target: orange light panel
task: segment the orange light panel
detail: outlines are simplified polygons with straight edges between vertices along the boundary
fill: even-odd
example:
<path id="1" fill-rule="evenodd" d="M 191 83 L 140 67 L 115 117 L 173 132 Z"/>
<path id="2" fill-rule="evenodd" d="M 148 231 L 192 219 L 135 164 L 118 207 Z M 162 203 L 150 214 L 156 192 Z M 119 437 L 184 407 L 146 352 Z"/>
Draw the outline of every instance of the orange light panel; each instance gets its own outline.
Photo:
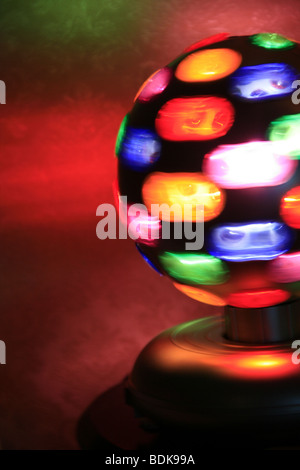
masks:
<path id="1" fill-rule="evenodd" d="M 185 214 L 184 220 L 188 222 L 201 222 L 210 220 L 218 216 L 224 208 L 225 202 L 225 193 L 216 185 L 208 179 L 201 173 L 169 173 L 155 172 L 150 174 L 144 183 L 142 190 L 142 196 L 145 204 L 150 213 L 153 213 L 151 205 L 156 204 L 163 206 L 159 213 L 159 219 L 172 222 L 182 222 Z M 191 211 L 184 212 L 184 205 L 190 205 Z M 170 211 L 170 209 L 174 204 L 180 210 Z"/>
<path id="2" fill-rule="evenodd" d="M 232 306 L 242 308 L 261 308 L 271 306 L 286 301 L 290 297 L 290 293 L 286 291 L 279 289 L 271 288 L 273 289 L 260 289 L 246 290 L 230 294 L 227 299 L 227 303 Z"/>
<path id="3" fill-rule="evenodd" d="M 176 98 L 171 100 L 164 104 L 157 114 L 155 124 L 157 132 L 161 137 L 167 140 L 177 141 L 196 140 L 207 140 L 216 138 L 225 135 L 231 127 L 234 121 L 234 109 L 231 103 L 224 98 L 211 96 L 202 96 L 190 98 Z"/>
<path id="4" fill-rule="evenodd" d="M 193 287 L 177 283 L 173 283 L 176 288 L 183 293 L 188 296 L 200 302 L 216 306 L 224 306 L 227 304 L 226 303 L 222 298 L 203 289 L 200 289 L 196 287 Z"/>
<path id="5" fill-rule="evenodd" d="M 186 82 L 211 81 L 223 78 L 234 72 L 240 65 L 242 61 L 242 57 L 241 54 L 231 49 L 223 48 L 217 49 L 207 49 L 192 53 L 183 59 L 179 64 L 176 70 L 175 75 L 178 79 Z"/>
<path id="6" fill-rule="evenodd" d="M 288 191 L 283 197 L 281 201 L 280 208 L 280 214 L 283 219 L 286 223 L 288 225 L 294 228 L 300 229 L 300 186 L 297 186 Z"/>

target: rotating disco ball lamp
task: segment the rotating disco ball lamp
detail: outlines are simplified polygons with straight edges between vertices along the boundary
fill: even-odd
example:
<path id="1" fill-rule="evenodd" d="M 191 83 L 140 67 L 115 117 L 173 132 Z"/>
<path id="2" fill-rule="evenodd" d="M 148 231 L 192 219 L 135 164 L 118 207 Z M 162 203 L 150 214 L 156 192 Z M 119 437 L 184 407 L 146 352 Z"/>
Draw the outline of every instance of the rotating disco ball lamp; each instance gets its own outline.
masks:
<path id="1" fill-rule="evenodd" d="M 162 333 L 148 344 L 138 357 L 128 380 L 127 393 L 130 402 L 138 412 L 161 424 L 201 429 L 238 429 L 251 427 L 281 436 L 288 426 L 297 426 L 300 421 L 300 370 L 292 344 L 300 337 L 300 185 L 300 106 L 292 98 L 300 78 L 300 47 L 298 43 L 278 34 L 262 33 L 250 36 L 232 37 L 226 34 L 219 34 L 192 45 L 173 61 L 150 76 L 136 95 L 133 108 L 124 118 L 119 131 L 116 147 L 118 159 L 118 197 L 139 252 L 152 268 L 171 279 L 176 289 L 199 302 L 224 307 L 224 315 L 206 317 L 174 327 Z M 196 249 L 186 249 L 189 239 L 175 236 L 181 220 L 178 213 L 165 210 L 174 204 L 183 209 L 185 204 L 191 205 L 188 222 L 204 231 L 204 245 Z M 135 226 L 131 208 L 133 204 L 142 204 L 138 222 Z M 171 219 L 170 237 L 162 237 L 162 223 Z M 153 216 L 151 208 L 155 203 L 162 207 L 158 215 Z M 196 208 L 201 206 L 203 210 L 200 215 Z"/>

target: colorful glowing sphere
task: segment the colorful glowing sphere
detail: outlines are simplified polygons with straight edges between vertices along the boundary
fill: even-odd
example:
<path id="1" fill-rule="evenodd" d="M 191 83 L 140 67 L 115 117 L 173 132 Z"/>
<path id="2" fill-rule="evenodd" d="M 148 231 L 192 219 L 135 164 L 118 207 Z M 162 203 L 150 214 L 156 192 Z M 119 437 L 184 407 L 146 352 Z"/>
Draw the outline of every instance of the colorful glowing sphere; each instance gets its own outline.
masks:
<path id="1" fill-rule="evenodd" d="M 151 75 L 135 96 L 133 109 L 126 115 L 121 125 L 116 143 L 119 195 L 127 197 L 126 218 L 132 234 L 136 233 L 137 248 L 147 263 L 160 273 L 169 276 L 177 289 L 195 300 L 217 306 L 231 305 L 242 308 L 261 308 L 292 300 L 300 295 L 300 153 L 300 109 L 291 98 L 296 91 L 295 83 L 300 79 L 300 44 L 275 33 L 261 33 L 250 36 L 232 37 L 224 32 L 194 43 L 172 62 Z M 187 247 L 188 236 L 183 229 L 181 238 L 176 235 L 178 227 L 183 225 L 182 218 L 192 226 L 195 233 L 200 226 L 205 235 L 201 248 Z M 129 209 L 137 204 L 144 205 L 136 222 Z M 164 238 L 162 229 L 166 221 L 170 221 L 169 239 Z M 154 205 L 157 212 L 151 213 Z"/>

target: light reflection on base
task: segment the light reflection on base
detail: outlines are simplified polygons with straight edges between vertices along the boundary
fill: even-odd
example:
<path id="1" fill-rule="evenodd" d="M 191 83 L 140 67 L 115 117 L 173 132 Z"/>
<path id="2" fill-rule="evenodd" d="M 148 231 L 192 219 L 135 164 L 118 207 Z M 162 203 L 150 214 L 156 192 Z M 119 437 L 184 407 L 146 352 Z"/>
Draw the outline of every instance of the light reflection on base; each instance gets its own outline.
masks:
<path id="1" fill-rule="evenodd" d="M 139 355 L 128 381 L 128 391 L 131 404 L 144 415 L 161 424 L 186 426 L 202 430 L 217 429 L 245 430 L 251 428 L 254 433 L 263 426 L 265 432 L 273 431 L 280 434 L 282 427 L 300 421 L 300 381 L 299 366 L 291 361 L 293 350 L 290 343 L 281 343 L 257 346 L 231 342 L 223 338 L 224 319 L 220 317 L 206 317 L 201 319 L 182 324 L 165 331 L 151 341 Z"/>

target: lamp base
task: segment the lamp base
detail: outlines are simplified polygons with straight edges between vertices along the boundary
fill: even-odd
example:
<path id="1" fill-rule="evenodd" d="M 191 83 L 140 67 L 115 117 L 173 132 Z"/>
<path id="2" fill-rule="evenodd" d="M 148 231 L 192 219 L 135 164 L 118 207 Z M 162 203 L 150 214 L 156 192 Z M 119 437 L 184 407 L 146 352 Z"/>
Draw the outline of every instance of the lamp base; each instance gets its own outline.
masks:
<path id="1" fill-rule="evenodd" d="M 129 403 L 142 415 L 163 426 L 169 426 L 201 431 L 240 434 L 244 432 L 272 442 L 282 441 L 282 437 L 296 437 L 300 421 L 300 364 L 294 363 L 292 357 L 295 350 L 291 348 L 291 342 L 268 345 L 246 345 L 228 340 L 223 337 L 224 325 L 224 317 L 207 317 L 171 328 L 162 333 L 150 342 L 140 354 L 127 381 L 127 394 Z"/>

